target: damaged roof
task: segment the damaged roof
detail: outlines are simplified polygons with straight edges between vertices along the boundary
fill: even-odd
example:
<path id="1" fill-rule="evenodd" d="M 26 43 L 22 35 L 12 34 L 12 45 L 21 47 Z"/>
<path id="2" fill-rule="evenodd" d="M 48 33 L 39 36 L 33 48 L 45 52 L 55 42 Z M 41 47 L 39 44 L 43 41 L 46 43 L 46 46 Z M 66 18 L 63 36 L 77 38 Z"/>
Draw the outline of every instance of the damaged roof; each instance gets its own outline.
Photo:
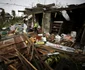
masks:
<path id="1" fill-rule="evenodd" d="M 78 5 L 67 5 L 69 6 L 65 8 L 61 7 L 63 8 L 57 8 L 54 3 L 52 4 L 45 5 L 41 4 L 37 4 L 35 7 L 31 8 L 25 8 L 25 10 L 24 11 L 20 11 L 20 9 L 18 12 L 33 13 L 37 13 L 48 12 L 54 12 L 58 11 L 69 10 L 81 8 L 85 8 L 85 3 Z"/>

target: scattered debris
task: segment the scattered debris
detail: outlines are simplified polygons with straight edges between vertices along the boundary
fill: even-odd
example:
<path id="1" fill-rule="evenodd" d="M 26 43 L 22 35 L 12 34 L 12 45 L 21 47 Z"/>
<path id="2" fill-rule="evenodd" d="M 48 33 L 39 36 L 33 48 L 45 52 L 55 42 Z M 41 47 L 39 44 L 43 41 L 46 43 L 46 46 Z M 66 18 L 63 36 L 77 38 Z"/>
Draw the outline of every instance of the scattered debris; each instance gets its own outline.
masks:
<path id="1" fill-rule="evenodd" d="M 81 50 L 77 50 L 73 48 L 65 46 L 60 45 L 60 43 L 58 44 L 53 43 L 49 42 L 48 43 L 45 39 L 46 45 L 45 43 L 41 44 L 40 44 L 37 42 L 41 40 L 42 39 L 36 38 L 37 35 L 34 34 L 33 36 L 29 37 L 29 36 L 31 33 L 29 35 L 25 34 L 15 35 L 11 36 L 8 38 L 2 41 L 0 41 L 0 58 L 3 62 L 4 60 L 4 65 L 5 65 L 7 69 L 18 70 L 29 70 L 27 69 L 32 70 L 53 70 L 57 67 L 51 67 L 55 60 L 56 63 L 57 61 L 58 63 L 59 59 L 63 58 L 67 58 L 68 56 L 68 59 L 71 58 L 69 59 L 81 61 L 83 62 L 85 60 L 83 60 L 85 57 L 85 56 L 82 52 Z M 31 38 L 33 38 L 34 36 L 35 40 L 34 42 Z M 80 56 L 79 53 L 79 52 L 81 52 Z M 44 42 L 43 39 L 42 42 Z M 81 60 L 80 58 L 81 55 Z M 54 61 L 52 60 L 55 59 Z M 36 40 L 38 39 L 38 41 Z M 64 56 L 61 56 L 62 55 Z"/>

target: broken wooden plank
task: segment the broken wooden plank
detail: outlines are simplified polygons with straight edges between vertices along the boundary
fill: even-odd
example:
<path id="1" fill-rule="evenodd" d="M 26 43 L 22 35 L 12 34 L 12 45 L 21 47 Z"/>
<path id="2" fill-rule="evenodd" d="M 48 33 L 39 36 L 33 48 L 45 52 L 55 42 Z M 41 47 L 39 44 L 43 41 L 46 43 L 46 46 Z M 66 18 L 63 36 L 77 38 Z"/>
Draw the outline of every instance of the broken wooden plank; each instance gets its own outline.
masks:
<path id="1" fill-rule="evenodd" d="M 15 49 L 17 54 L 19 57 L 20 60 L 21 58 L 28 64 L 35 70 L 37 70 L 37 68 L 32 65 L 21 53 L 16 49 Z"/>

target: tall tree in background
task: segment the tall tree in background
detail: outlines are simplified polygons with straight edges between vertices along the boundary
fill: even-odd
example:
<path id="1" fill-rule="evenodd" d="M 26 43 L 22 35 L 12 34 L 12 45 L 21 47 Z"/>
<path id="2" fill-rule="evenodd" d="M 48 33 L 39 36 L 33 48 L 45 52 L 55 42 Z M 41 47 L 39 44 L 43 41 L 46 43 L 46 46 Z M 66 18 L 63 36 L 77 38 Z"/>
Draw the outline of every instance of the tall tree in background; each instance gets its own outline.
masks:
<path id="1" fill-rule="evenodd" d="M 0 31 L 4 25 L 5 19 L 5 11 L 2 7 L 1 9 L 2 10 L 1 13 L 0 24 Z"/>
<path id="2" fill-rule="evenodd" d="M 12 15 L 14 19 L 16 15 L 15 10 L 12 10 Z"/>
<path id="3" fill-rule="evenodd" d="M 5 10 L 3 8 L 1 14 L 3 22 L 5 21 Z"/>

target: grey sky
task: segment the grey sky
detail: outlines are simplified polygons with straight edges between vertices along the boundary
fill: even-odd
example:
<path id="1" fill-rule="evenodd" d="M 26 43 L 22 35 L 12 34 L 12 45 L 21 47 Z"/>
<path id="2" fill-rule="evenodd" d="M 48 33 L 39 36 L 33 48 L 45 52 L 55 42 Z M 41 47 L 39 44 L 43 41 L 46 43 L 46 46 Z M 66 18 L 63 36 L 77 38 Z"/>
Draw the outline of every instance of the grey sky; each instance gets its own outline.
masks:
<path id="1" fill-rule="evenodd" d="M 37 3 L 45 4 L 56 3 L 59 5 L 60 3 L 60 5 L 73 4 L 78 4 L 85 3 L 85 0 L 0 0 L 0 4 L 0 8 L 4 8 L 6 12 L 12 13 L 11 12 L 11 10 L 15 10 L 18 16 L 20 14 L 16 11 L 21 10 L 22 10 L 26 7 L 24 6 L 29 7 L 35 6 Z M 5 3 L 16 4 L 16 5 L 2 4 L 1 3 Z M 20 6 L 15 6 L 17 5 L 22 5 Z"/>

